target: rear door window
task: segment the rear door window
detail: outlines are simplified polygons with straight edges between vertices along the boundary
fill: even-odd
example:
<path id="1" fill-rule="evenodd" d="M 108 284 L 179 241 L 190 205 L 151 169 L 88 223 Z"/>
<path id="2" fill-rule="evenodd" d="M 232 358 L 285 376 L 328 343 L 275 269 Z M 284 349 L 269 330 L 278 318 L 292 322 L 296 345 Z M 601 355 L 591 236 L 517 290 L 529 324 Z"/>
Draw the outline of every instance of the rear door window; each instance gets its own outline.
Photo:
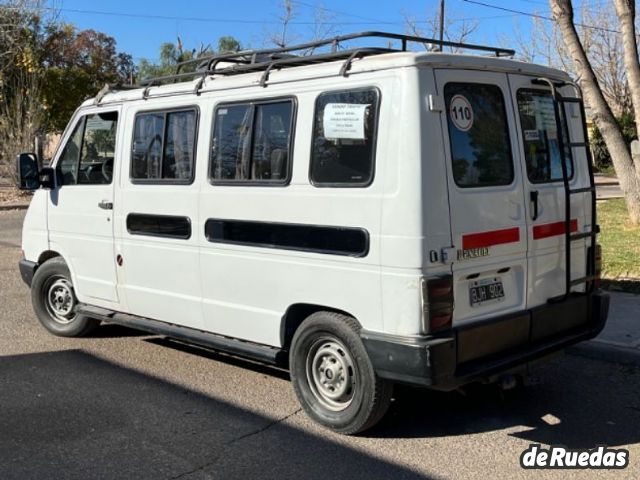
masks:
<path id="1" fill-rule="evenodd" d="M 523 139 L 524 149 L 528 178 L 533 183 L 541 183 L 557 181 L 561 181 L 563 177 L 562 166 L 562 159 L 558 131 L 552 96 L 547 92 L 538 90 L 520 89 L 517 94 L 518 107 Z M 568 143 L 568 134 L 566 118 L 561 116 L 560 121 L 562 132 L 561 132 L 567 164 L 567 174 L 570 179 L 573 175 L 573 165 L 570 147 Z"/>
<path id="2" fill-rule="evenodd" d="M 453 176 L 458 187 L 481 187 L 507 185 L 511 184 L 514 178 L 514 170 L 505 104 L 503 93 L 497 85 L 462 83 L 447 83 L 444 88 L 452 162 Z"/>
<path id="3" fill-rule="evenodd" d="M 355 187 L 365 187 L 373 181 L 377 119 L 379 99 L 378 89 L 373 88 L 364 90 L 356 90 L 324 93 L 318 96 L 316 103 L 310 173 L 310 180 L 316 186 Z"/>

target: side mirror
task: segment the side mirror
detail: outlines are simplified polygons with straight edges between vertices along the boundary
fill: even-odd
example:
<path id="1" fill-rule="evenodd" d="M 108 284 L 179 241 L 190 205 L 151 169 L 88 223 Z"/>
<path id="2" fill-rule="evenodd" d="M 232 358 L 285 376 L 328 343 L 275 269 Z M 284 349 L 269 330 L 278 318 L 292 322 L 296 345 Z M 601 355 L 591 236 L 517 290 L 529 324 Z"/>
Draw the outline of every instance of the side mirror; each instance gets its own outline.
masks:
<path id="1" fill-rule="evenodd" d="M 55 187 L 55 183 L 56 173 L 54 168 L 48 167 L 43 167 L 39 173 L 39 182 L 43 189 L 51 190 Z"/>
<path id="2" fill-rule="evenodd" d="M 25 190 L 34 190 L 39 189 L 40 185 L 37 154 L 31 153 L 20 153 L 16 159 L 16 185 L 18 189 Z"/>

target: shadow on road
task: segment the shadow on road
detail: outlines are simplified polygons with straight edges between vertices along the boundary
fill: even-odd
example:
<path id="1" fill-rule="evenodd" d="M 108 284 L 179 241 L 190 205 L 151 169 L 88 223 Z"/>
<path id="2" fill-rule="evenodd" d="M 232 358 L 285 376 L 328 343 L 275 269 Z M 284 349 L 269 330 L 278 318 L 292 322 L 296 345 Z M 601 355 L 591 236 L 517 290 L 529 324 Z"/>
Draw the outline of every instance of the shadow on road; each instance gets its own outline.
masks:
<path id="1" fill-rule="evenodd" d="M 169 348 L 186 353 L 232 365 L 237 367 L 244 368 L 260 373 L 285 380 L 291 379 L 287 370 L 256 362 L 246 359 L 229 355 L 213 350 L 184 343 L 167 337 L 158 336 L 151 338 L 145 339 L 147 342 Z"/>
<path id="2" fill-rule="evenodd" d="M 204 474 L 219 478 L 326 478 L 330 471 L 333 478 L 416 478 L 414 472 L 292 427 L 278 419 L 267 418 L 230 404 L 110 363 L 78 350 L 0 357 L 0 479 L 49 478 L 201 478 Z"/>
<path id="3" fill-rule="evenodd" d="M 505 392 L 493 385 L 476 385 L 465 395 L 455 392 L 446 393 L 400 387 L 396 391 L 396 400 L 390 412 L 372 434 L 387 438 L 442 437 L 484 432 L 520 426 L 519 431 L 510 435 L 536 443 L 551 445 L 561 444 L 571 448 L 591 448 L 600 444 L 616 446 L 638 443 L 640 439 L 640 372 L 629 368 L 629 381 L 620 381 L 624 376 L 623 372 L 617 379 L 607 377 L 604 365 L 587 359 L 568 355 L 554 360 L 542 369 L 543 380 L 542 384 Z"/>
<path id="4" fill-rule="evenodd" d="M 592 448 L 599 444 L 618 446 L 640 442 L 640 371 L 623 368 L 620 377 L 610 378 L 606 373 L 608 367 L 598 362 L 575 356 L 562 355 L 537 368 L 543 379 L 542 384 L 505 392 L 492 385 L 474 385 L 463 394 L 459 392 L 438 392 L 401 386 L 396 386 L 394 403 L 386 417 L 376 428 L 366 433 L 367 437 L 392 438 L 433 438 L 478 433 L 522 426 L 521 432 L 510 434 L 516 437 L 547 445 L 560 444 L 573 448 Z M 286 371 L 184 344 L 160 336 L 146 341 L 284 379 L 289 379 Z M 629 378 L 623 381 L 628 370 Z"/>
<path id="5" fill-rule="evenodd" d="M 364 435 L 371 437 L 392 438 L 432 438 L 485 432 L 524 425 L 524 430 L 511 435 L 534 442 L 550 445 L 560 444 L 573 448 L 590 448 L 603 443 L 614 446 L 640 442 L 640 372 L 632 369 L 628 381 L 620 382 L 607 376 L 596 374 L 602 364 L 584 358 L 567 355 L 558 357 L 538 368 L 544 380 L 543 384 L 505 392 L 492 385 L 475 385 L 467 390 L 465 395 L 459 392 L 439 392 L 396 385 L 394 404 L 380 425 Z M 289 376 L 287 371 L 161 337 L 152 337 L 145 341 L 287 380 Z M 612 408 L 614 404 L 623 403 L 622 408 Z"/>

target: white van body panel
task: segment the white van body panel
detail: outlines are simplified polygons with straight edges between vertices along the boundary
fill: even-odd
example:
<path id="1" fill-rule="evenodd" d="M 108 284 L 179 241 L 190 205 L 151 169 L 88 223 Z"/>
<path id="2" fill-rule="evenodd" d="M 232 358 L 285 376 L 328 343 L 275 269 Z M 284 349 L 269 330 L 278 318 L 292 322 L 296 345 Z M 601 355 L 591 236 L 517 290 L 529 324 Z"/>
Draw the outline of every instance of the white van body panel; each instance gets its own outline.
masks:
<path id="1" fill-rule="evenodd" d="M 119 305 L 114 254 L 113 229 L 113 210 L 99 208 L 99 202 L 113 203 L 114 194 L 114 181 L 110 184 L 92 185 L 76 185 L 52 190 L 47 196 L 47 210 L 49 237 L 49 249 L 62 255 L 67 262 L 77 284 L 76 293 L 80 301 L 98 305 Z M 75 127 L 83 116 L 105 111 L 116 112 L 121 115 L 119 106 L 81 108 L 75 115 L 60 144 L 65 145 Z M 116 165 L 121 161 L 120 154 L 124 129 L 119 129 L 114 152 Z M 65 148 L 59 148 L 51 164 L 58 162 Z"/>
<path id="2" fill-rule="evenodd" d="M 133 183 L 130 178 L 134 122 L 135 114 L 187 106 L 199 106 L 197 101 L 178 97 L 178 101 L 174 98 L 166 98 L 152 104 L 142 101 L 128 103 L 123 110 L 121 129 L 125 131 L 122 150 L 123 154 L 119 169 L 118 186 L 115 205 L 115 244 L 116 254 L 121 255 L 123 265 L 119 267 L 119 287 L 127 306 L 126 312 L 205 331 L 206 325 L 203 321 L 201 303 L 202 298 L 199 271 L 199 255 L 197 214 L 200 185 L 196 182 L 186 185 Z M 192 235 L 187 240 L 130 234 L 127 227 L 127 216 L 132 213 L 142 213 L 152 215 L 187 215 L 192 221 Z M 200 159 L 206 158 L 206 142 L 198 142 L 199 147 L 196 164 L 207 163 Z M 202 132 L 202 114 L 198 129 Z M 205 141 L 208 136 L 203 133 Z"/>
<path id="3" fill-rule="evenodd" d="M 565 217 L 565 198 L 561 180 L 547 183 L 533 183 L 525 172 L 523 176 L 525 200 L 529 198 L 530 192 L 534 191 L 538 192 L 538 218 L 534 221 L 533 202 L 526 201 L 528 223 L 528 243 L 529 247 L 527 271 L 528 275 L 527 308 L 532 308 L 546 303 L 549 299 L 562 293 L 565 288 L 565 243 L 563 222 Z M 588 192 L 571 196 L 571 220 L 575 225 L 575 232 L 586 232 L 592 229 L 591 221 L 592 215 Z M 569 182 L 569 188 L 574 189 L 588 187 L 590 183 L 585 149 L 571 148 L 574 174 Z M 584 239 L 571 243 L 571 277 L 576 278 L 586 276 L 586 252 L 588 240 Z M 576 104 L 568 104 L 565 110 L 571 143 L 589 142 L 583 136 L 581 115 Z M 531 84 L 532 76 L 509 75 L 513 104 L 517 107 L 517 94 L 520 89 L 548 91 L 544 86 L 535 86 Z M 522 161 L 522 169 L 526 169 L 524 161 L 525 154 L 522 141 L 523 129 L 518 119 L 517 129 L 519 154 Z M 575 97 L 577 93 L 570 86 L 559 89 L 562 96 Z M 584 285 L 573 286 L 573 291 L 584 291 Z M 546 229 L 547 233 L 540 233 L 541 229 Z"/>
<path id="4" fill-rule="evenodd" d="M 531 210 L 513 85 L 540 76 L 566 80 L 566 75 L 556 70 L 509 60 L 486 57 L 425 53 L 393 53 L 355 60 L 347 77 L 337 76 L 342 61 L 271 72 L 266 89 L 259 85 L 262 73 L 205 78 L 198 95 L 194 95 L 196 81 L 105 94 L 98 107 L 88 100 L 73 118 L 96 111 L 119 110 L 116 163 L 112 185 L 77 186 L 37 192 L 26 219 L 23 244 L 27 258 L 35 261 L 44 250 L 55 250 L 68 261 L 79 301 L 190 328 L 277 347 L 282 346 L 282 321 L 290 306 L 301 304 L 322 306 L 352 314 L 367 331 L 412 337 L 424 334 L 422 278 L 454 273 L 454 325 L 519 311 L 545 302 L 563 291 L 562 235 L 540 242 L 533 248 Z M 286 186 L 242 186 L 212 185 L 208 177 L 214 112 L 220 103 L 292 97 L 296 100 L 291 182 Z M 511 185 L 479 189 L 460 189 L 453 180 L 442 89 L 449 82 L 494 83 L 504 94 L 515 174 Z M 316 97 L 323 92 L 375 87 L 380 93 L 374 181 L 365 188 L 317 188 L 309 182 L 309 164 Z M 185 185 L 133 183 L 130 178 L 134 121 L 137 113 L 196 106 L 198 110 L 197 145 L 194 182 Z M 221 219 L 362 228 L 369 232 L 369 251 L 363 258 L 209 242 L 204 233 L 207 219 Z M 187 240 L 132 235 L 126 226 L 130 213 L 188 216 L 192 234 Z M 462 248 L 465 235 L 501 229 L 518 229 L 518 241 L 493 247 L 490 256 L 458 262 L 454 251 Z M 471 307 L 468 300 L 470 275 L 475 280 L 500 276 L 506 288 L 503 302 Z M 562 220 L 563 188 L 556 183 L 540 188 L 541 222 Z M 587 195 L 574 198 L 579 230 L 587 227 Z M 584 275 L 585 242 L 574 245 L 574 276 Z M 589 181 L 581 163 L 572 182 L 577 186 Z M 113 211 L 97 210 L 98 201 L 113 201 Z"/>
<path id="5" fill-rule="evenodd" d="M 380 213 L 383 195 L 385 159 L 396 157 L 389 154 L 390 110 L 394 103 L 393 76 L 385 72 L 376 72 L 363 81 L 358 77 L 305 82 L 292 93 L 289 85 L 271 85 L 266 89 L 259 87 L 247 88 L 241 92 L 212 95 L 211 112 L 218 104 L 244 100 L 258 101 L 262 99 L 295 97 L 297 117 L 293 150 L 293 170 L 288 187 L 210 185 L 206 169 L 208 162 L 202 162 L 199 167 L 201 188 L 198 223 L 201 233 L 208 219 L 226 219 L 309 225 L 329 225 L 362 228 L 369 232 L 369 251 L 365 258 L 337 257 L 320 253 L 296 251 L 209 242 L 203 235 L 199 235 L 201 252 L 200 263 L 203 296 L 202 306 L 208 329 L 224 335 L 281 347 L 280 325 L 284 314 L 290 306 L 298 304 L 328 305 L 362 319 L 362 327 L 376 331 L 383 331 L 380 291 Z M 315 98 L 319 93 L 335 90 L 356 89 L 361 87 L 374 87 L 383 92 L 378 127 L 378 149 L 376 153 L 376 180 L 367 189 L 349 188 L 316 188 L 309 183 L 309 153 L 311 146 L 311 129 L 307 127 L 313 124 Z M 204 135 L 211 136 L 211 125 Z"/>
<path id="6" fill-rule="evenodd" d="M 34 262 L 38 262 L 41 255 L 45 252 L 49 250 L 49 234 L 47 226 L 47 205 L 49 192 L 45 190 L 41 189 L 35 191 L 25 215 L 22 231 L 22 249 L 26 259 Z"/>

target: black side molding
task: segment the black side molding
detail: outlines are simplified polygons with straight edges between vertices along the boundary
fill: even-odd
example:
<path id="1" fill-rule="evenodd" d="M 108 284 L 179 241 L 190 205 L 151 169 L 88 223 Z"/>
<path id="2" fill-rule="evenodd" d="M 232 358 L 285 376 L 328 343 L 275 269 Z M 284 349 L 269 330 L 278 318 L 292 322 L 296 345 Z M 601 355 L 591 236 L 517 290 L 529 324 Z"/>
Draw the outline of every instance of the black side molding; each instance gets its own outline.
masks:
<path id="1" fill-rule="evenodd" d="M 197 345 L 252 359 L 260 362 L 278 366 L 286 367 L 288 362 L 287 352 L 279 348 L 240 340 L 211 333 L 173 324 L 134 315 L 116 312 L 98 307 L 81 304 L 76 308 L 79 313 L 111 323 L 118 324 L 147 332 L 185 341 Z"/>
<path id="2" fill-rule="evenodd" d="M 126 220 L 127 231 L 132 235 L 154 236 L 159 237 L 181 239 L 190 239 L 192 231 L 190 218 L 185 216 L 159 215 L 153 214 L 129 213 Z"/>
<path id="3" fill-rule="evenodd" d="M 369 232 L 362 228 L 265 222 L 221 219 L 207 219 L 205 226 L 205 236 L 210 242 L 299 251 L 357 257 L 365 257 L 369 250 Z"/>

